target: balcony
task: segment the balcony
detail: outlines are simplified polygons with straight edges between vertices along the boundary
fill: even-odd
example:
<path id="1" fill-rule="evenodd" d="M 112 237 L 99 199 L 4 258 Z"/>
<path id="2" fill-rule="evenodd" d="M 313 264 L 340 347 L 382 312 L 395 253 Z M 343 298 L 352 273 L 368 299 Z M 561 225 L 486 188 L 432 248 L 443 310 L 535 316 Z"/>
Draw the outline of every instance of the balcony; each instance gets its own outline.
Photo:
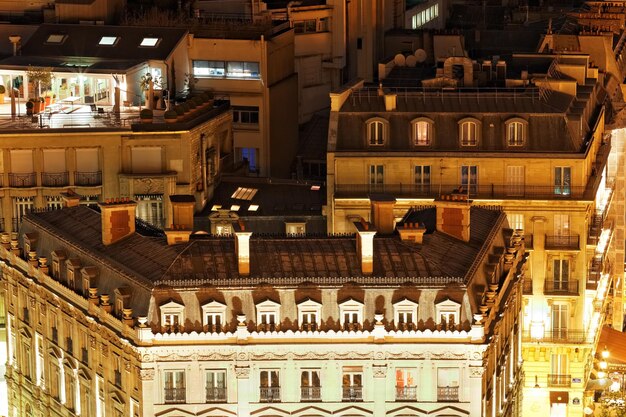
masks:
<path id="1" fill-rule="evenodd" d="M 9 173 L 9 187 L 21 188 L 36 187 L 36 173 L 32 172 L 33 173 Z"/>
<path id="2" fill-rule="evenodd" d="M 565 281 L 557 280 L 546 280 L 544 284 L 544 294 L 549 295 L 579 295 L 579 282 L 576 280 L 569 280 Z"/>
<path id="3" fill-rule="evenodd" d="M 524 278 L 522 285 L 523 289 L 523 294 L 526 295 L 532 295 L 533 293 L 533 283 L 531 278 Z"/>
<path id="4" fill-rule="evenodd" d="M 588 339 L 587 333 L 582 330 L 561 329 L 559 330 L 548 330 L 538 334 L 528 331 L 523 331 L 522 338 L 523 342 L 559 343 L 576 344 L 587 343 Z"/>
<path id="5" fill-rule="evenodd" d="M 75 172 L 74 179 L 74 183 L 78 186 L 98 186 L 102 185 L 102 171 L 96 171 L 94 172 Z"/>
<path id="6" fill-rule="evenodd" d="M 550 250 L 550 249 L 559 250 L 565 249 L 574 250 L 580 250 L 580 242 L 579 235 L 572 234 L 570 235 L 545 235 L 545 249 Z"/>
<path id="7" fill-rule="evenodd" d="M 317 323 L 304 323 L 300 326 L 300 330 L 303 331 L 314 331 L 318 330 L 318 328 Z"/>
<path id="8" fill-rule="evenodd" d="M 571 385 L 571 375 L 561 374 L 549 374 L 547 375 L 548 385 L 550 387 L 570 387 Z"/>
<path id="9" fill-rule="evenodd" d="M 459 387 L 437 387 L 437 402 L 459 402 L 459 397 L 458 395 L 459 391 Z"/>
<path id="10" fill-rule="evenodd" d="M 227 397 L 226 394 L 226 387 L 206 387 L 206 403 L 213 403 L 217 402 L 221 403 L 226 402 Z"/>
<path id="11" fill-rule="evenodd" d="M 61 187 L 69 185 L 69 175 L 67 171 L 65 172 L 58 172 L 54 173 L 42 172 L 42 186 L 49 187 Z"/>
<path id="12" fill-rule="evenodd" d="M 363 401 L 362 394 L 362 386 L 351 385 L 353 386 L 342 386 L 342 401 L 347 402 L 358 402 Z"/>
<path id="13" fill-rule="evenodd" d="M 301 402 L 308 402 L 321 401 L 321 387 L 311 386 L 301 386 Z"/>
<path id="14" fill-rule="evenodd" d="M 280 387 L 260 387 L 260 402 L 280 402 Z"/>
<path id="15" fill-rule="evenodd" d="M 164 391 L 165 396 L 164 397 L 166 404 L 176 404 L 185 403 L 186 399 L 186 392 L 185 388 L 180 388 L 165 388 Z"/>
<path id="16" fill-rule="evenodd" d="M 396 387 L 396 401 L 417 401 L 417 386 L 406 386 L 404 387 Z"/>

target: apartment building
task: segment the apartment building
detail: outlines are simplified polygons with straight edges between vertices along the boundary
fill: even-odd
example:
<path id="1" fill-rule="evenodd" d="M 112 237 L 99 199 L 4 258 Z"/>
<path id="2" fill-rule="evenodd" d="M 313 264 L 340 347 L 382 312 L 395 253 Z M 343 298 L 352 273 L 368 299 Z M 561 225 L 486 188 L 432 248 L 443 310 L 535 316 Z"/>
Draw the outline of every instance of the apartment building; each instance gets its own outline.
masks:
<path id="1" fill-rule="evenodd" d="M 358 82 L 331 96 L 332 105 L 328 144 L 328 232 L 338 233 L 351 231 L 353 218 L 371 219 L 381 205 L 392 211 L 399 222 L 412 207 L 419 207 L 452 190 L 468 195 L 474 205 L 500 207 L 506 212 L 512 227 L 523 232 L 530 261 L 524 289 L 524 413 L 529 415 L 580 416 L 587 400 L 584 393 L 590 374 L 595 343 L 610 305 L 608 292 L 613 282 L 623 281 L 623 262 L 616 237 L 621 235 L 624 222 L 623 193 L 614 186 L 623 180 L 623 134 L 605 133 L 605 92 L 597 68 L 591 65 L 589 55 L 571 53 L 566 55 L 515 55 L 511 61 L 477 63 L 462 57 L 443 58 L 430 79 L 423 79 L 418 88 L 367 88 Z"/>
<path id="2" fill-rule="evenodd" d="M 241 221 L 233 224 L 234 236 L 223 238 L 191 234 L 190 230 L 169 229 L 160 237 L 135 224 L 136 201 L 128 200 L 100 203 L 101 214 L 80 204 L 76 195 L 65 195 L 66 209 L 28 214 L 19 233 L 1 234 L 2 286 L 7 309 L 9 407 L 11 416 L 80 414 L 92 416 L 269 415 L 324 416 L 328 415 L 391 416 L 423 414 L 461 416 L 519 416 L 522 288 L 525 266 L 524 243 L 520 235 L 509 228 L 503 211 L 471 206 L 463 195 L 453 194 L 408 214 L 393 237 L 376 232 L 392 220 L 383 209 L 374 224 L 359 220 L 352 236 L 272 238 L 254 236 Z M 192 213 L 184 208 L 189 196 L 173 196 L 175 224 L 187 224 Z"/>

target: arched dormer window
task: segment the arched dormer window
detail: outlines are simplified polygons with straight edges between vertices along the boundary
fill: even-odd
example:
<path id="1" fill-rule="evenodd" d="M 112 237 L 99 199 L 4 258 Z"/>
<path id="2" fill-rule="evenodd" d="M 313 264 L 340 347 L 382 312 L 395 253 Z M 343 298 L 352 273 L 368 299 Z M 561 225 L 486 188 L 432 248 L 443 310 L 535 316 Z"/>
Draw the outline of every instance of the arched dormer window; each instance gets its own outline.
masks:
<path id="1" fill-rule="evenodd" d="M 420 117 L 412 120 L 411 125 L 411 135 L 414 146 L 429 146 L 433 139 L 434 123 L 431 119 Z"/>
<path id="2" fill-rule="evenodd" d="M 481 123 L 479 120 L 472 118 L 466 118 L 459 121 L 459 138 L 461 146 L 477 146 L 481 138 Z"/>
<path id="3" fill-rule="evenodd" d="M 385 119 L 379 118 L 374 118 L 366 121 L 367 133 L 367 141 L 370 146 L 380 146 L 385 145 L 387 139 L 388 133 L 388 123 Z"/>
<path id="4" fill-rule="evenodd" d="M 526 120 L 519 118 L 512 118 L 505 122 L 507 146 L 523 146 L 526 141 L 528 123 Z"/>

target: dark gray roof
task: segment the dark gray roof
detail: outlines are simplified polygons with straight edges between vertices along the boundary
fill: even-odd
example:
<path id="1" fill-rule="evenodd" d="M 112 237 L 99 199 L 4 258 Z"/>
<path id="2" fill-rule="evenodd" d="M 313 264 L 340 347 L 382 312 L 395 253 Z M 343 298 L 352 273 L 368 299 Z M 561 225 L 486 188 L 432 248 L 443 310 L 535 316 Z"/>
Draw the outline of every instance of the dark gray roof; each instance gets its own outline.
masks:
<path id="1" fill-rule="evenodd" d="M 29 56 L 19 55 L 9 57 L 0 61 L 1 68 L 19 69 L 28 67 L 29 65 L 53 68 L 56 72 L 76 72 L 79 70 L 83 73 L 99 73 L 110 74 L 111 71 L 125 71 L 146 61 L 135 59 L 128 59 L 124 60 L 116 59 L 83 57 L 79 58 L 75 57 L 53 56 L 55 57 L 43 56 Z M 80 68 L 77 64 L 81 64 Z"/>

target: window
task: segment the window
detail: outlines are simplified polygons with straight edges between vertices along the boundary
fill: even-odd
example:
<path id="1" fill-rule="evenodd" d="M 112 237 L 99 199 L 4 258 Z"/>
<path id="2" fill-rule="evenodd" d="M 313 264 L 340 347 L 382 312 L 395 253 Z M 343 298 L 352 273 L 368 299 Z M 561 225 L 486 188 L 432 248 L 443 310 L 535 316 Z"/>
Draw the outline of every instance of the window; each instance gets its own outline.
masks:
<path id="1" fill-rule="evenodd" d="M 460 304 L 457 303 L 448 299 L 437 304 L 436 305 L 436 320 L 438 324 L 441 324 L 443 329 L 448 329 L 452 328 L 458 324 L 460 319 Z"/>
<path id="2" fill-rule="evenodd" d="M 297 304 L 298 314 L 298 322 L 302 331 L 311 331 L 318 330 L 321 322 L 321 311 L 322 305 L 319 303 L 310 299 L 308 299 Z"/>
<path id="3" fill-rule="evenodd" d="M 569 215 L 565 214 L 554 214 L 554 234 L 557 236 L 570 236 L 570 220 Z"/>
<path id="4" fill-rule="evenodd" d="M 186 401 L 185 376 L 185 370 L 169 370 L 164 372 L 164 401 L 166 404 L 179 403 L 183 403 Z"/>
<path id="5" fill-rule="evenodd" d="M 119 38 L 120 37 L 110 36 L 102 36 L 99 42 L 99 45 L 102 46 L 113 46 L 118 42 Z"/>
<path id="6" fill-rule="evenodd" d="M 204 61 L 194 60 L 192 64 L 193 66 L 193 74 L 197 76 L 246 79 L 260 79 L 260 66 L 258 62 L 236 61 Z"/>
<path id="7" fill-rule="evenodd" d="M 279 370 L 262 370 L 260 373 L 260 402 L 280 402 L 280 385 Z"/>
<path id="8" fill-rule="evenodd" d="M 21 369 L 23 376 L 27 379 L 32 382 L 33 375 L 32 374 L 32 352 L 30 344 L 25 342 L 26 337 L 22 336 L 22 356 L 21 361 L 22 369 Z"/>
<path id="9" fill-rule="evenodd" d="M 80 389 L 79 395 L 80 415 L 85 416 L 92 416 L 92 405 L 91 407 L 92 399 L 90 383 L 88 379 L 81 377 L 80 382 L 79 391 Z"/>
<path id="10" fill-rule="evenodd" d="M 323 32 L 328 30 L 328 22 L 327 18 L 317 19 L 312 19 L 296 21 L 295 20 L 293 24 L 295 34 L 310 33 Z"/>
<path id="11" fill-rule="evenodd" d="M 552 333 L 552 338 L 566 338 L 567 334 L 569 321 L 568 306 L 565 304 L 553 304 L 551 307 Z"/>
<path id="12" fill-rule="evenodd" d="M 524 196 L 525 174 L 525 166 L 507 166 L 506 171 L 506 191 L 508 196 Z"/>
<path id="13" fill-rule="evenodd" d="M 570 264 L 569 259 L 558 258 L 553 260 L 553 267 L 554 291 L 567 291 L 569 287 Z"/>
<path id="14" fill-rule="evenodd" d="M 45 43 L 48 44 L 61 44 L 66 40 L 67 36 L 68 35 L 62 34 L 50 34 L 47 39 Z"/>
<path id="15" fill-rule="evenodd" d="M 75 410 L 76 404 L 76 385 L 77 381 L 74 372 L 74 370 L 66 366 L 64 374 L 65 378 L 65 407 L 71 410 Z"/>
<path id="16" fill-rule="evenodd" d="M 437 402 L 454 402 L 459 401 L 459 368 L 437 368 Z"/>
<path id="17" fill-rule="evenodd" d="M 374 185 L 380 185 L 384 184 L 384 166 L 382 165 L 370 165 L 369 168 L 369 181 L 371 186 Z"/>
<path id="18" fill-rule="evenodd" d="M 479 132 L 480 122 L 477 120 L 464 120 L 459 123 L 459 133 L 461 146 L 474 146 L 478 145 L 479 137 Z"/>
<path id="19" fill-rule="evenodd" d="M 164 331 L 170 331 L 177 332 L 181 331 L 181 328 L 184 323 L 184 306 L 173 301 L 170 301 L 160 307 L 161 313 L 161 323 Z"/>
<path id="20" fill-rule="evenodd" d="M 64 203 L 62 197 L 58 196 L 46 196 L 46 208 L 49 210 L 56 210 L 61 209 L 64 207 Z"/>
<path id="21" fill-rule="evenodd" d="M 363 389 L 362 384 L 362 370 L 355 370 L 349 369 L 352 367 L 345 367 L 342 378 L 342 401 L 363 401 L 362 393 Z"/>
<path id="22" fill-rule="evenodd" d="M 555 167 L 554 172 L 554 194 L 559 195 L 569 195 L 571 192 L 571 167 Z"/>
<path id="23" fill-rule="evenodd" d="M 413 329 L 418 320 L 417 315 L 418 304 L 414 302 L 407 299 L 404 299 L 397 302 L 393 305 L 394 311 L 394 322 L 397 328 L 403 330 Z"/>
<path id="24" fill-rule="evenodd" d="M 64 384 L 63 379 L 63 367 L 60 366 L 60 360 L 56 356 L 52 355 L 49 358 L 50 367 L 49 365 L 49 379 L 50 383 L 48 387 L 50 394 L 50 396 L 60 402 L 61 402 L 61 394 L 63 390 L 62 384 Z"/>
<path id="25" fill-rule="evenodd" d="M 241 161 L 246 165 L 247 164 L 249 172 L 257 172 L 257 167 L 256 163 L 257 155 L 257 148 L 239 148 L 240 153 L 241 157 Z"/>
<path id="26" fill-rule="evenodd" d="M 14 226 L 15 226 L 13 230 L 17 230 L 21 223 L 23 216 L 29 212 L 34 208 L 34 197 L 13 197 L 14 207 Z"/>
<path id="27" fill-rule="evenodd" d="M 419 146 L 425 146 L 430 145 L 432 136 L 432 121 L 425 119 L 417 119 L 412 122 L 412 133 L 413 141 L 414 145 Z"/>
<path id="28" fill-rule="evenodd" d="M 478 178 L 478 166 L 469 166 L 465 165 L 461 167 L 461 185 L 465 193 L 468 189 L 471 194 L 477 194 Z"/>
<path id="29" fill-rule="evenodd" d="M 415 15 L 412 16 L 412 29 L 417 29 L 430 22 L 438 17 L 438 4 L 434 4 L 428 8 L 419 12 Z"/>
<path id="30" fill-rule="evenodd" d="M 509 146 L 520 146 L 524 145 L 525 137 L 524 138 L 525 130 L 525 122 L 521 121 L 510 121 L 506 123 L 507 138 L 507 142 Z"/>
<path id="31" fill-rule="evenodd" d="M 363 309 L 364 305 L 360 302 L 353 299 L 349 299 L 339 305 L 341 323 L 345 331 L 346 330 L 358 330 L 362 324 L 363 316 Z"/>
<path id="32" fill-rule="evenodd" d="M 430 188 L 431 174 L 431 167 L 427 165 L 416 165 L 414 168 L 414 182 L 418 191 L 424 192 L 428 192 Z"/>
<path id="33" fill-rule="evenodd" d="M 140 43 L 140 47 L 155 47 L 159 44 L 161 40 L 160 38 L 152 37 L 144 37 Z"/>
<path id="34" fill-rule="evenodd" d="M 101 173 L 99 159 L 99 148 L 79 148 L 75 150 L 76 156 L 76 162 L 75 183 L 76 185 L 89 186 L 101 185 Z"/>
<path id="35" fill-rule="evenodd" d="M 367 122 L 367 137 L 369 145 L 373 146 L 384 145 L 385 141 L 385 137 L 386 123 L 381 120 L 372 120 Z"/>
<path id="36" fill-rule="evenodd" d="M 233 106 L 233 123 L 247 124 L 258 125 L 259 121 L 259 108 L 251 106 Z"/>
<path id="37" fill-rule="evenodd" d="M 259 62 L 246 62 L 228 61 L 227 64 L 227 71 L 226 76 L 230 78 L 259 78 Z"/>
<path id="38" fill-rule="evenodd" d="M 416 369 L 412 368 L 396 369 L 396 400 L 400 401 L 415 400 L 417 399 L 416 374 Z"/>
<path id="39" fill-rule="evenodd" d="M 256 305 L 257 313 L 257 323 L 259 330 L 264 331 L 272 331 L 277 330 L 276 326 L 280 323 L 280 304 L 277 303 L 268 299 Z"/>
<path id="40" fill-rule="evenodd" d="M 226 402 L 226 370 L 208 370 L 206 374 L 206 402 Z"/>
<path id="41" fill-rule="evenodd" d="M 150 174 L 161 173 L 163 170 L 163 149 L 160 147 L 136 146 L 131 148 L 131 157 L 132 173 L 139 174 Z"/>
<path id="42" fill-rule="evenodd" d="M 301 401 L 316 401 L 321 400 L 321 389 L 320 374 L 320 370 L 315 369 L 313 370 L 303 370 L 301 373 Z"/>
<path id="43" fill-rule="evenodd" d="M 203 315 L 204 321 L 203 325 L 206 326 L 206 332 L 222 332 L 225 323 L 226 305 L 223 304 L 216 301 L 210 301 L 202 306 Z"/>
<path id="44" fill-rule="evenodd" d="M 150 224 L 162 229 L 164 228 L 163 198 L 163 194 L 136 194 L 134 197 L 137 203 L 136 214 L 138 218 Z"/>
<path id="45" fill-rule="evenodd" d="M 289 222 L 291 223 L 286 223 L 286 234 L 292 236 L 304 235 L 306 232 L 306 223 L 293 223 Z"/>
<path id="46" fill-rule="evenodd" d="M 508 213 L 507 216 L 509 223 L 510 227 L 515 230 L 521 230 L 523 233 L 524 227 L 524 214 L 518 213 Z"/>

